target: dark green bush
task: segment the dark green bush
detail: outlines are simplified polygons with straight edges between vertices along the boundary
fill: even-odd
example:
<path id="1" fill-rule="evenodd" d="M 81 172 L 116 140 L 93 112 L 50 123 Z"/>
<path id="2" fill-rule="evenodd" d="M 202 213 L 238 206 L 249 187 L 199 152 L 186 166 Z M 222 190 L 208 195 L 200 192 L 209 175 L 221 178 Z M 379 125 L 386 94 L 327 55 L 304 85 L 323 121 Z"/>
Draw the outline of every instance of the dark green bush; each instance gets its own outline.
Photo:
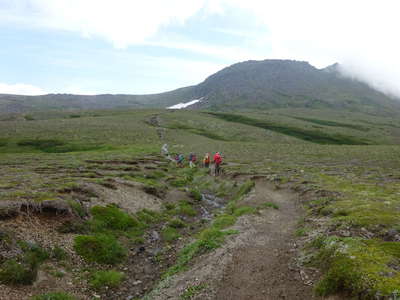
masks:
<path id="1" fill-rule="evenodd" d="M 93 235 L 87 235 L 77 236 L 74 241 L 74 248 L 76 252 L 89 262 L 95 262 L 105 264 L 115 264 L 123 261 L 126 255 L 126 250 L 117 240 L 114 236 L 105 234 L 97 234 Z"/>
<path id="2" fill-rule="evenodd" d="M 91 213 L 93 217 L 91 221 L 91 225 L 92 229 L 96 231 L 113 230 L 120 230 L 125 231 L 131 228 L 139 225 L 139 222 L 131 216 L 114 205 L 109 205 L 107 206 L 95 206 L 91 208 Z"/>
<path id="3" fill-rule="evenodd" d="M 20 262 L 14 259 L 4 261 L 0 269 L 0 282 L 4 284 L 17 285 L 27 285 L 32 284 L 35 280 L 37 276 L 37 264 L 33 264 L 26 262 Z"/>

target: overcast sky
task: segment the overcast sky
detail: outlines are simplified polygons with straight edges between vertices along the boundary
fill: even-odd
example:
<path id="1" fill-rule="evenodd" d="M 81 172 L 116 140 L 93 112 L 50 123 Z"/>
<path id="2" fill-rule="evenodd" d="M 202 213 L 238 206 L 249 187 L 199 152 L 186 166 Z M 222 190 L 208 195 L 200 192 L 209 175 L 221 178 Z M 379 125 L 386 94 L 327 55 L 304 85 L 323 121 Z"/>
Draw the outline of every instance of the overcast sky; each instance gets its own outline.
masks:
<path id="1" fill-rule="evenodd" d="M 198 83 L 213 73 L 228 65 L 245 60 L 274 58 L 304 60 L 319 68 L 338 62 L 344 66 L 347 73 L 364 80 L 387 92 L 400 95 L 400 41 L 399 37 L 400 21 L 400 1 L 340 0 L 274 0 L 108 0 L 0 0 L 0 93 L 32 94 L 61 93 L 95 94 L 100 93 L 125 93 L 136 94 L 160 92 Z"/>

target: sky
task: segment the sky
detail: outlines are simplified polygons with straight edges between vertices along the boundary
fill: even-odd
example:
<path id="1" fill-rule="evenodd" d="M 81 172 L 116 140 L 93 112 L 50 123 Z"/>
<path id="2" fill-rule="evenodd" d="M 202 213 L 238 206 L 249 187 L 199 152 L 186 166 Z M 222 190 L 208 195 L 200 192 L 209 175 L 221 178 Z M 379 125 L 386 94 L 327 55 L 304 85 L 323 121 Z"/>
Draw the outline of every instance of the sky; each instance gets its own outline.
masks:
<path id="1" fill-rule="evenodd" d="M 139 94 L 157 93 L 185 86 L 198 84 L 210 75 L 227 66 L 244 60 L 289 59 L 307 61 L 319 69 L 337 62 L 341 63 L 344 74 L 366 82 L 388 94 L 400 96 L 400 42 L 398 31 L 400 27 L 400 1 L 384 0 L 279 0 L 145 0 L 0 0 L 0 93 L 35 95 L 51 93 L 98 94 L 108 93 Z"/>

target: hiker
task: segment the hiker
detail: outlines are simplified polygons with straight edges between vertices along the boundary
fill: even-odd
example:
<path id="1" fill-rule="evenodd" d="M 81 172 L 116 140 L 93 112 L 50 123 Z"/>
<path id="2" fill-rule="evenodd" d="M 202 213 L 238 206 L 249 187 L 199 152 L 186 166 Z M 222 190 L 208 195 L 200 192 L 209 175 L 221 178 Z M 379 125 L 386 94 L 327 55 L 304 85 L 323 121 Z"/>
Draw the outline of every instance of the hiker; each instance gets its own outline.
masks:
<path id="1" fill-rule="evenodd" d="M 166 144 L 164 144 L 161 149 L 161 154 L 166 157 L 169 157 L 168 145 Z"/>
<path id="2" fill-rule="evenodd" d="M 214 175 L 216 176 L 219 175 L 221 170 L 220 171 L 220 166 L 222 162 L 222 158 L 219 152 L 215 152 L 217 153 L 215 154 L 213 160 L 215 167 L 215 171 Z"/>
<path id="3" fill-rule="evenodd" d="M 208 153 L 206 153 L 203 159 L 203 164 L 204 168 L 209 168 L 210 162 L 210 154 Z"/>
<path id="4" fill-rule="evenodd" d="M 189 164 L 190 168 L 192 168 L 196 166 L 195 161 L 196 163 L 197 158 L 195 154 L 194 153 L 190 153 L 189 156 Z"/>
<path id="5" fill-rule="evenodd" d="M 183 154 L 179 154 L 178 157 L 177 161 L 178 167 L 182 167 L 181 168 L 183 167 L 184 156 Z"/>

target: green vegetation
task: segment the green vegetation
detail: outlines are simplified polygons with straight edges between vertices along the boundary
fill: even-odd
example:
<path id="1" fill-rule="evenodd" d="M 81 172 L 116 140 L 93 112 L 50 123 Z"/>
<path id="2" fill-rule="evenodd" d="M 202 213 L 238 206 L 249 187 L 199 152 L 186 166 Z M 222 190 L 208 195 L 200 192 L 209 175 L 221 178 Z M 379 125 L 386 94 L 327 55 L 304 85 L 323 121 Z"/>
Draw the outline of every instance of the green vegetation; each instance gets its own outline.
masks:
<path id="1" fill-rule="evenodd" d="M 279 206 L 277 204 L 269 202 L 266 202 L 262 204 L 258 207 L 261 208 L 268 208 L 279 209 Z"/>
<path id="2" fill-rule="evenodd" d="M 360 125 L 350 124 L 333 121 L 317 119 L 312 118 L 296 117 L 291 117 L 293 118 L 304 121 L 320 125 L 328 126 L 339 127 L 349 128 L 351 129 L 363 131 L 367 130 L 369 129 L 365 127 Z"/>
<path id="3" fill-rule="evenodd" d="M 321 263 L 327 270 L 325 276 L 316 287 L 316 292 L 322 296 L 345 290 L 354 295 L 367 292 L 369 297 L 373 298 L 378 292 L 383 296 L 389 296 L 397 292 L 400 285 L 400 273 L 397 269 L 392 267 L 392 263 L 399 258 L 400 246 L 396 243 L 391 243 L 372 241 L 368 241 L 358 238 L 343 238 L 332 237 L 321 240 L 319 243 L 320 248 L 316 263 Z"/>
<path id="4" fill-rule="evenodd" d="M 100 234 L 88 235 L 77 236 L 74 241 L 74 248 L 76 252 L 89 262 L 95 262 L 103 264 L 114 264 L 122 262 L 125 258 L 126 254 L 126 251 L 116 238 L 111 235 L 107 234 Z"/>
<path id="5" fill-rule="evenodd" d="M 31 204 L 39 209 L 29 216 L 36 216 L 43 201 L 60 200 L 70 204 L 74 214 L 72 219 L 57 213 L 57 232 L 79 234 L 74 241 L 74 250 L 85 259 L 83 264 L 92 272 L 96 262 L 104 265 L 123 263 L 128 249 L 146 247 L 151 240 L 149 234 L 155 231 L 161 234 L 160 245 L 172 253 L 176 243 L 184 243 L 193 234 L 195 239 L 177 254 L 177 262 L 166 273 L 165 277 L 188 268 L 193 258 L 222 245 L 239 216 L 245 213 L 254 213 L 265 208 L 279 209 L 274 203 L 266 202 L 252 208 L 245 197 L 254 186 L 253 180 L 240 184 L 243 178 L 265 178 L 284 188 L 292 188 L 307 196 L 300 198 L 307 209 L 307 215 L 295 234 L 310 239 L 314 236 L 316 227 L 330 236 L 331 240 L 322 239 L 303 251 L 312 264 L 314 260 L 325 276 L 317 288 L 319 294 L 327 295 L 342 290 L 355 295 L 363 289 L 371 289 L 371 293 L 388 295 L 398 283 L 399 258 L 397 243 L 399 232 L 400 145 L 400 123 L 397 117 L 380 115 L 371 110 L 370 114 L 322 109 L 243 110 L 240 115 L 228 114 L 229 118 L 193 111 L 167 111 L 163 110 L 79 112 L 80 118 L 70 118 L 71 112 L 32 113 L 34 121 L 26 122 L 19 116 L 2 116 L 0 130 L 0 201 Z M 13 248 L 13 258 L 1 260 L 0 271 L 0 282 L 14 285 L 34 283 L 38 269 L 53 265 L 48 275 L 72 277 L 71 258 L 62 250 L 58 240 L 47 249 L 39 249 L 29 244 L 15 245 L 11 234 L 6 245 Z M 159 157 L 160 146 L 167 142 L 171 153 L 196 153 L 199 159 L 206 153 L 223 152 L 225 176 L 209 177 L 203 168 L 179 168 Z M 130 214 L 122 208 L 106 204 L 112 202 L 128 204 L 125 192 L 135 186 L 157 197 L 162 209 L 154 212 L 153 203 L 140 203 L 147 208 Z M 223 211 L 216 211 L 214 220 L 199 221 L 203 195 L 215 195 L 228 203 Z M 154 114 L 158 114 L 163 132 L 163 140 L 158 136 L 156 128 L 143 122 Z M 73 145 L 93 148 L 87 151 L 64 151 Z M 218 135 L 214 137 L 192 130 L 199 128 Z M 112 193 L 112 197 L 103 197 L 96 189 Z M 367 130 L 358 130 L 356 125 L 366 123 Z M 105 205 L 85 209 L 104 200 Z M 177 122 L 182 129 L 171 129 Z M 54 213 L 51 209 L 44 212 L 50 216 Z"/>
<path id="6" fill-rule="evenodd" d="M 66 293 L 60 292 L 57 292 L 53 293 L 48 293 L 41 295 L 35 296 L 30 299 L 34 300 L 77 300 L 77 298 Z"/>
<path id="7" fill-rule="evenodd" d="M 178 228 L 183 228 L 187 226 L 187 224 L 179 218 L 175 218 L 173 219 L 168 222 L 168 226 L 169 226 L 173 228 L 180 229 Z"/>
<path id="8" fill-rule="evenodd" d="M 193 285 L 187 288 L 182 294 L 180 298 L 184 300 L 192 299 L 195 296 L 199 293 L 204 289 L 206 288 L 206 285 L 204 284 L 196 284 L 198 285 Z"/>
<path id="9" fill-rule="evenodd" d="M 93 218 L 91 222 L 91 226 L 94 231 L 115 230 L 119 230 L 124 231 L 128 230 L 128 229 L 139 225 L 139 222 L 129 215 L 118 208 L 114 205 L 109 205 L 105 207 L 103 206 L 96 206 L 92 207 L 91 212 Z"/>
<path id="10" fill-rule="evenodd" d="M 28 285 L 33 283 L 36 278 L 37 274 L 37 265 L 32 263 L 24 262 L 19 262 L 13 259 L 5 261 L 1 266 L 0 273 L 0 282 L 4 284 L 17 285 Z"/>
<path id="11" fill-rule="evenodd" d="M 90 286 L 94 289 L 99 290 L 106 288 L 115 288 L 119 286 L 123 280 L 124 278 L 124 273 L 112 270 L 108 270 L 110 271 L 97 271 L 92 274 L 89 282 Z"/>
<path id="12" fill-rule="evenodd" d="M 366 145 L 371 144 L 371 142 L 358 139 L 354 137 L 339 134 L 331 135 L 326 133 L 322 131 L 315 131 L 283 125 L 251 118 L 241 115 L 236 114 L 220 113 L 208 113 L 214 116 L 230 122 L 240 123 L 273 131 L 290 136 L 291 136 L 307 141 L 319 144 L 328 144 L 351 145 Z"/>
<path id="13" fill-rule="evenodd" d="M 169 227 L 164 228 L 161 233 L 164 240 L 168 242 L 174 241 L 180 237 L 180 234 L 179 234 L 177 229 L 173 227 Z"/>

